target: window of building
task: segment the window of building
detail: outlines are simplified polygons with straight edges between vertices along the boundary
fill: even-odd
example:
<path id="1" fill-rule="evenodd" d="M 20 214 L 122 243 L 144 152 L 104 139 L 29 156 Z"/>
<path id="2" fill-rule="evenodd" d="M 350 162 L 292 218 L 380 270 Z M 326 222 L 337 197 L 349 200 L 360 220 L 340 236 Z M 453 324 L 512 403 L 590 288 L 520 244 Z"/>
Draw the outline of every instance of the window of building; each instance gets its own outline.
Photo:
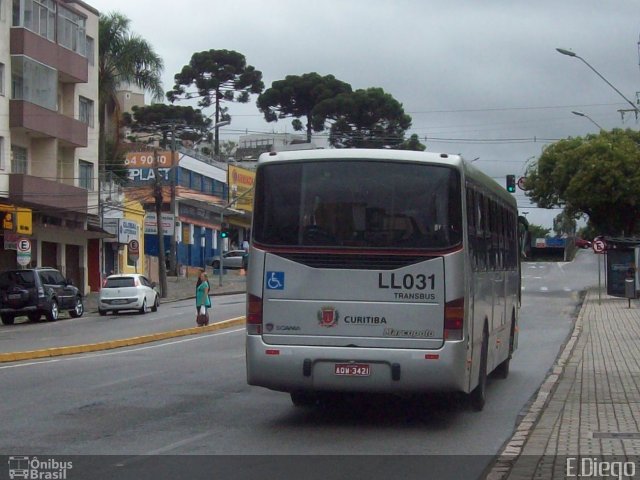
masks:
<path id="1" fill-rule="evenodd" d="M 26 148 L 14 145 L 12 145 L 11 148 L 12 161 L 11 162 L 11 173 L 18 173 L 27 174 L 28 166 L 28 152 Z"/>
<path id="2" fill-rule="evenodd" d="M 58 80 L 58 75 L 56 70 L 25 56 L 19 55 L 12 55 L 11 70 L 12 79 L 11 92 L 11 98 L 17 100 L 24 100 L 57 112 Z"/>
<path id="3" fill-rule="evenodd" d="M 0 63 L 0 95 L 5 95 L 5 91 L 4 87 L 5 83 L 4 77 L 5 79 L 5 65 L 2 63 Z"/>
<path id="4" fill-rule="evenodd" d="M 190 171 L 180 167 L 179 185 L 185 187 L 189 188 L 190 186 Z"/>
<path id="5" fill-rule="evenodd" d="M 208 177 L 203 177 L 203 179 L 202 192 L 208 194 L 213 193 L 213 179 Z"/>
<path id="6" fill-rule="evenodd" d="M 94 126 L 93 116 L 94 103 L 93 101 L 81 96 L 79 98 L 79 121 L 80 121 L 92 127 Z"/>
<path id="7" fill-rule="evenodd" d="M 93 179 L 94 166 L 92 163 L 81 160 L 79 162 L 79 186 L 88 190 L 89 191 L 93 191 L 94 182 Z"/>
<path id="8" fill-rule="evenodd" d="M 192 176 L 191 188 L 194 190 L 198 191 L 202 191 L 202 176 L 201 174 L 193 173 Z"/>
<path id="9" fill-rule="evenodd" d="M 82 16 L 61 6 L 58 13 L 58 43 L 63 46 L 83 56 L 87 55 L 86 19 Z"/>
<path id="10" fill-rule="evenodd" d="M 55 41 L 55 32 L 56 2 L 53 0 L 13 0 L 13 13 L 12 22 L 13 26 L 18 26 L 26 28 L 43 37 L 51 41 Z"/>
<path id="11" fill-rule="evenodd" d="M 94 65 L 95 63 L 94 43 L 94 39 L 92 37 L 88 36 L 86 38 L 86 56 L 88 60 L 89 65 Z"/>

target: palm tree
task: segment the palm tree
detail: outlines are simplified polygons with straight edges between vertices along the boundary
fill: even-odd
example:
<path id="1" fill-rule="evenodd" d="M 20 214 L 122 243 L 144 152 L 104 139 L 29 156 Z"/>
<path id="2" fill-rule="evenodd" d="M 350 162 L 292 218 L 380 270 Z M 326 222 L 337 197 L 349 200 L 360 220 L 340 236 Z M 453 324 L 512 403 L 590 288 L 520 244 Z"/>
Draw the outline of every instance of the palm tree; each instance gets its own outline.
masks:
<path id="1" fill-rule="evenodd" d="M 119 108 L 116 96 L 116 92 L 119 86 L 129 84 L 135 85 L 151 93 L 154 99 L 158 100 L 165 98 L 160 77 L 164 67 L 163 61 L 155 52 L 150 44 L 139 36 L 129 32 L 130 19 L 116 11 L 108 14 L 100 16 L 99 23 L 99 153 L 100 172 L 104 175 L 106 168 L 106 118 L 107 112 L 113 112 L 116 120 L 119 116 Z M 116 137 L 120 134 L 116 129 Z"/>

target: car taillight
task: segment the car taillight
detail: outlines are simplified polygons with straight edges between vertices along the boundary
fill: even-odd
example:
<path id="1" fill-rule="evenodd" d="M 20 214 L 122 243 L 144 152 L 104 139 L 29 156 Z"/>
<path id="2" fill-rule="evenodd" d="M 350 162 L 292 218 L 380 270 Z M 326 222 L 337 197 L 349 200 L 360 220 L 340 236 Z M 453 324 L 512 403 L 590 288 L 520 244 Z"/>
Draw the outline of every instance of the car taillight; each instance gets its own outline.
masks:
<path id="1" fill-rule="evenodd" d="M 247 304 L 246 325 L 248 334 L 258 335 L 262 335 L 263 307 L 263 303 L 262 299 L 254 295 L 249 294 L 247 297 Z"/>
<path id="2" fill-rule="evenodd" d="M 462 340 L 463 336 L 464 318 L 464 298 L 459 298 L 446 303 L 445 305 L 444 318 L 444 340 Z"/>

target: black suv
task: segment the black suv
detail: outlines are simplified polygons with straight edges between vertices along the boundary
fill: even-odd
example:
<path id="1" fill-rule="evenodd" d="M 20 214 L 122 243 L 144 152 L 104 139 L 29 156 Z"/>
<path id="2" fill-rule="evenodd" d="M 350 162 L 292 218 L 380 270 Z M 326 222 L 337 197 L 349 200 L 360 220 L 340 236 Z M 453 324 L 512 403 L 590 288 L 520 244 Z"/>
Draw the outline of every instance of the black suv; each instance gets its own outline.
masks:
<path id="1" fill-rule="evenodd" d="M 32 321 L 38 321 L 43 314 L 48 321 L 54 321 L 58 319 L 60 310 L 68 310 L 70 315 L 75 318 L 82 316 L 84 309 L 82 296 L 78 289 L 57 270 L 52 268 L 35 268 L 33 269 L 13 270 L 0 273 L 0 317 L 3 324 L 10 325 L 14 323 L 15 317 L 26 315 Z"/>

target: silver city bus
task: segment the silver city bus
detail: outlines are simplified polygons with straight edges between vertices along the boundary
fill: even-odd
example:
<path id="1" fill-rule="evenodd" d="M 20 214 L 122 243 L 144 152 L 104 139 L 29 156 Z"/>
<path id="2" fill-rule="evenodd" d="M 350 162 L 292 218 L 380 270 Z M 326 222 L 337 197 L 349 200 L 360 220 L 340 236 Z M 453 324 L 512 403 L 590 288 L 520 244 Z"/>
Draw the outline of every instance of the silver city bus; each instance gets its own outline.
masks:
<path id="1" fill-rule="evenodd" d="M 290 393 L 294 405 L 312 405 L 322 392 L 367 392 L 416 393 L 434 391 L 458 391 L 469 393 L 472 407 L 477 410 L 484 408 L 487 375 L 495 370 L 498 376 L 506 377 L 517 342 L 520 274 L 516 201 L 501 186 L 456 155 L 387 150 L 342 149 L 303 151 L 263 154 L 258 161 L 247 289 L 247 321 L 246 354 L 248 383 Z"/>

